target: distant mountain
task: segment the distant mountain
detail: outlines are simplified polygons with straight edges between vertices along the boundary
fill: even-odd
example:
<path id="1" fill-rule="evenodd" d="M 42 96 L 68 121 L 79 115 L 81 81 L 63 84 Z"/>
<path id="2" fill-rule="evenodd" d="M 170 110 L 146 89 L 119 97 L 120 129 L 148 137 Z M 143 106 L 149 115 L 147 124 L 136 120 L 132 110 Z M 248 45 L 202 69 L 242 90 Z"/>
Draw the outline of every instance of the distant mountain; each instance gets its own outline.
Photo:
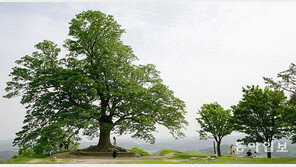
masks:
<path id="1" fill-rule="evenodd" d="M 0 151 L 0 160 L 2 160 L 7 161 L 5 160 L 10 160 L 13 156 L 18 154 L 18 152 L 14 151 L 7 151 L 3 150 L 5 151 Z"/>
<path id="2" fill-rule="evenodd" d="M 187 138 L 179 140 L 165 139 L 158 140 L 155 144 L 143 144 L 133 143 L 129 141 L 126 141 L 118 142 L 119 144 L 118 145 L 125 148 L 131 148 L 135 146 L 136 146 L 147 151 L 152 154 L 162 150 L 165 149 L 178 150 L 184 152 L 195 150 L 201 150 L 211 148 L 213 147 L 213 140 L 201 140 L 200 141 L 198 137 L 187 137 Z M 221 143 L 227 145 L 234 144 L 235 144 L 236 140 L 242 137 L 242 135 L 238 135 L 236 136 L 228 136 L 223 139 L 223 143 Z"/>
<path id="3" fill-rule="evenodd" d="M 0 151 L 6 150 L 13 151 L 18 151 L 18 147 L 13 147 L 12 142 L 14 141 L 12 139 L 8 139 L 6 140 L 0 140 Z"/>
<path id="4" fill-rule="evenodd" d="M 13 147 L 12 142 L 14 140 L 10 139 L 6 139 L 8 140 L 0 140 L 0 160 L 9 160 L 11 159 L 13 155 L 17 155 L 18 153 L 18 147 Z"/>
<path id="5" fill-rule="evenodd" d="M 198 150 L 187 150 L 186 152 L 190 153 L 194 153 L 207 154 L 214 154 L 214 152 L 213 145 L 209 148 Z M 220 146 L 221 150 L 221 153 L 225 155 L 228 155 L 229 154 L 228 149 L 229 151 L 229 145 L 222 145 Z"/>

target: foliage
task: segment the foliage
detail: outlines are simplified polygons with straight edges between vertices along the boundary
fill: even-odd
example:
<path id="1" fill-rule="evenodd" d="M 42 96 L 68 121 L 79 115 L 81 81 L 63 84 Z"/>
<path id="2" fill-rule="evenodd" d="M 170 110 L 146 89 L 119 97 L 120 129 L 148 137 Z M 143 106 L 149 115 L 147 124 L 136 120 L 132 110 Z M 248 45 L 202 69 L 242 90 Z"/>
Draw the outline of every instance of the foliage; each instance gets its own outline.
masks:
<path id="1" fill-rule="evenodd" d="M 29 158 L 35 157 L 36 155 L 33 149 L 30 148 L 26 145 L 23 146 L 23 147 L 19 149 L 18 154 L 18 156 L 14 156 L 13 159 L 20 157 L 24 157 Z"/>
<path id="2" fill-rule="evenodd" d="M 279 81 L 275 81 L 274 79 L 270 78 L 264 77 L 265 82 L 271 86 L 271 87 L 278 88 L 282 90 L 286 91 L 290 93 L 290 97 L 288 103 L 289 105 L 294 106 L 294 109 L 290 110 L 290 114 L 293 114 L 287 120 L 288 126 L 292 134 L 292 135 L 291 139 L 293 143 L 296 143 L 296 98 L 296 64 L 292 63 L 291 64 L 288 69 L 277 74 L 277 76 L 279 79 Z"/>
<path id="3" fill-rule="evenodd" d="M 44 154 L 43 152 L 41 153 L 34 151 L 37 149 L 34 147 L 32 148 L 27 145 L 22 146 L 24 147 L 19 148 L 18 155 L 16 155 L 12 156 L 12 159 L 32 158 L 43 158 L 47 156 L 49 154 Z"/>
<path id="4" fill-rule="evenodd" d="M 157 154 L 161 156 L 168 154 L 169 153 L 182 153 L 180 151 L 174 150 L 163 150 L 159 153 Z"/>
<path id="5" fill-rule="evenodd" d="M 283 90 L 287 91 L 293 94 L 296 94 L 296 64 L 292 63 L 291 64 L 288 70 L 283 71 L 277 74 L 277 77 L 281 80 L 277 81 L 276 81 L 271 78 L 263 77 L 266 83 L 270 85 L 271 87 L 275 88 L 279 88 Z"/>
<path id="6" fill-rule="evenodd" d="M 200 126 L 201 130 L 198 131 L 201 139 L 205 139 L 209 137 L 210 137 L 214 138 L 217 143 L 217 150 L 218 156 L 221 156 L 220 144 L 224 136 L 231 134 L 233 130 L 233 126 L 231 122 L 232 118 L 231 114 L 231 110 L 224 110 L 223 107 L 216 102 L 208 104 L 204 104 L 198 112 L 197 114 L 201 117 L 197 118 L 196 119 Z"/>
<path id="7" fill-rule="evenodd" d="M 99 144 L 101 151 L 106 151 L 110 145 L 110 132 L 113 131 L 118 134 L 131 133 L 133 138 L 141 138 L 151 143 L 155 140 L 152 134 L 158 124 L 165 126 L 171 133 L 176 138 L 185 136 L 181 130 L 187 123 L 184 116 L 185 112 L 185 105 L 183 101 L 174 96 L 174 92 L 164 85 L 155 66 L 151 64 L 143 65 L 135 65 L 137 58 L 130 47 L 124 44 L 120 39 L 124 31 L 114 18 L 99 11 L 87 11 L 79 14 L 71 20 L 69 30 L 69 39 L 65 40 L 64 48 L 69 52 L 65 55 L 60 55 L 61 49 L 51 41 L 45 40 L 35 46 L 37 50 L 30 55 L 27 55 L 16 61 L 17 66 L 13 68 L 10 74 L 12 80 L 7 83 L 6 91 L 9 92 L 3 97 L 10 98 L 21 96 L 21 104 L 25 105 L 27 110 L 22 130 L 18 133 L 14 141 L 14 145 L 35 147 L 37 153 L 57 151 L 61 149 L 68 150 L 80 140 L 78 135 L 80 131 L 91 139 L 100 135 Z"/>
<path id="8" fill-rule="evenodd" d="M 17 133 L 17 136 L 14 141 L 14 145 L 18 145 L 21 147 L 25 145 L 31 148 L 35 147 L 36 154 L 44 154 L 56 151 L 60 144 L 69 145 L 74 140 L 78 140 L 77 134 L 78 130 L 86 124 L 85 117 L 80 106 L 84 104 L 74 105 L 78 102 L 72 102 L 73 98 L 78 97 L 84 101 L 88 99 L 84 94 L 88 93 L 86 82 L 77 71 L 73 71 L 60 67 L 61 62 L 57 58 L 60 49 L 53 42 L 45 40 L 35 46 L 37 51 L 33 52 L 31 56 L 26 55 L 15 62 L 19 65 L 14 68 L 10 75 L 13 77 L 11 81 L 7 83 L 6 91 L 10 92 L 4 97 L 9 98 L 20 95 L 22 96 L 21 103 L 26 105 L 27 113 L 25 117 L 24 124 L 21 131 Z"/>
<path id="9" fill-rule="evenodd" d="M 152 156 L 146 151 L 144 151 L 144 150 L 137 147 L 133 147 L 133 148 L 128 151 L 130 151 L 136 153 L 140 156 Z"/>
<path id="10" fill-rule="evenodd" d="M 289 102 L 288 105 L 286 105 L 284 113 L 285 121 L 285 127 L 286 127 L 288 132 L 287 137 L 289 137 L 292 142 L 292 144 L 296 143 L 296 126 L 295 128 L 296 124 L 296 105 L 291 105 Z"/>
<path id="11" fill-rule="evenodd" d="M 268 88 L 262 89 L 257 86 L 247 86 L 247 88 L 243 88 L 243 97 L 236 106 L 232 106 L 234 113 L 234 121 L 236 129 L 240 132 L 247 134 L 247 136 L 241 140 L 245 143 L 255 142 L 264 143 L 271 145 L 271 142 L 275 139 L 280 139 L 287 135 L 287 129 L 285 126 L 286 122 L 286 118 L 285 111 L 288 109 L 285 103 L 286 102 L 286 98 L 283 92 L 278 90 L 272 90 Z M 268 156 L 272 156 L 269 153 Z"/>
<path id="12" fill-rule="evenodd" d="M 296 94 L 291 94 L 288 102 L 289 105 L 296 106 Z"/>

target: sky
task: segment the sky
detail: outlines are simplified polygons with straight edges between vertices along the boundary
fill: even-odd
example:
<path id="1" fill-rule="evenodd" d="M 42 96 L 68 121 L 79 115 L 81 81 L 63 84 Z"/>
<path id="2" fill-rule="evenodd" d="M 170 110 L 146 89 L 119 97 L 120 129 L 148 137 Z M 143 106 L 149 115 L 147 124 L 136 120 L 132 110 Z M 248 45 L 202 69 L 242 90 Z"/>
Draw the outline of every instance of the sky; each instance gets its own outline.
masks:
<path id="1" fill-rule="evenodd" d="M 141 64 L 151 63 L 156 65 L 165 84 L 169 86 L 175 93 L 175 95 L 186 103 L 186 118 L 190 125 L 184 131 L 188 137 L 197 136 L 198 125 L 195 119 L 199 109 L 204 103 L 219 102 L 226 110 L 238 102 L 242 95 L 242 88 L 250 84 L 264 86 L 263 76 L 268 77 L 275 77 L 278 72 L 286 70 L 291 62 L 296 63 L 296 3 L 248 3 L 238 2 L 234 3 L 228 2 L 221 3 L 207 2 L 185 2 L 181 3 L 175 2 L 98 2 L 94 3 L 0 3 L 0 136 L 0 140 L 15 138 L 15 133 L 21 129 L 26 109 L 19 103 L 20 98 L 6 99 L 2 97 L 5 93 L 6 82 L 10 80 L 9 74 L 16 60 L 27 54 L 31 54 L 34 50 L 34 45 L 45 39 L 54 41 L 61 47 L 68 34 L 68 22 L 77 14 L 86 10 L 99 10 L 109 15 L 113 15 L 126 31 L 122 38 L 123 42 L 132 47 Z M 156 139 L 169 136 L 168 130 L 160 126 L 155 134 Z M 130 136 L 123 136 L 120 138 L 127 138 Z"/>

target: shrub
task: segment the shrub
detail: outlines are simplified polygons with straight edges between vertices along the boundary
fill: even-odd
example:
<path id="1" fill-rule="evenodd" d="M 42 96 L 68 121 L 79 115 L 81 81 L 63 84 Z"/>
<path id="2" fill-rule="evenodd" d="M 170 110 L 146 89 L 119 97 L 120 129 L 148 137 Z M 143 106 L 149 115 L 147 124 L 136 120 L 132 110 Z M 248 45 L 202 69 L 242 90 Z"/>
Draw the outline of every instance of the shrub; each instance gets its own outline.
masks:
<path id="1" fill-rule="evenodd" d="M 27 157 L 27 158 L 36 156 L 36 155 L 33 149 L 32 149 L 25 145 L 24 147 L 23 145 L 23 147 L 19 149 L 18 154 L 18 156 L 15 156 L 13 157 L 14 159 L 20 157 Z"/>
<path id="2" fill-rule="evenodd" d="M 12 160 L 19 161 L 17 160 L 32 158 L 42 158 L 46 157 L 46 154 L 38 154 L 35 152 L 35 148 L 33 147 L 34 148 L 29 147 L 26 145 L 25 145 L 19 149 L 18 154 L 19 155 L 14 155 L 12 158 Z"/>
<path id="3" fill-rule="evenodd" d="M 189 159 L 191 157 L 205 158 L 208 157 L 216 157 L 216 155 L 206 154 L 192 153 L 180 153 L 178 154 L 173 156 L 173 158 L 178 159 Z"/>
<path id="4" fill-rule="evenodd" d="M 174 152 L 172 153 L 182 153 L 180 151 L 174 150 L 162 150 L 158 155 L 162 156 L 166 154 Z"/>
<path id="5" fill-rule="evenodd" d="M 134 147 L 130 150 L 129 151 L 137 153 L 139 156 L 150 156 L 150 154 L 142 149 L 141 149 L 137 147 Z"/>

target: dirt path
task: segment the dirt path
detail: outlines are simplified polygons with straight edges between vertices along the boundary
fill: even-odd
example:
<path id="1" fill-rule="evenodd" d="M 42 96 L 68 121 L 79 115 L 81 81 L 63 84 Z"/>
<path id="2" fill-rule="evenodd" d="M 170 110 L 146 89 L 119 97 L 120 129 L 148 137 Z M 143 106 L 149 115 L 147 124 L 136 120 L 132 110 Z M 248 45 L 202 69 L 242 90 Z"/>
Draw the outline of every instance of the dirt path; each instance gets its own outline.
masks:
<path id="1" fill-rule="evenodd" d="M 68 153 L 70 152 L 66 152 L 64 153 L 60 153 L 50 156 L 50 158 L 54 158 L 55 157 L 57 163 L 77 164 L 103 164 L 110 163 L 134 161 L 146 160 L 161 159 L 165 159 L 169 161 L 182 161 L 180 160 L 172 160 L 166 159 L 173 156 L 175 154 L 171 153 L 167 154 L 163 156 L 157 156 L 137 157 L 118 157 L 114 159 L 115 158 L 109 157 L 104 157 L 84 156 L 78 156 L 70 154 Z M 34 159 L 28 162 L 29 163 L 35 163 L 42 162 L 42 159 Z"/>
<path id="2" fill-rule="evenodd" d="M 97 159 L 99 158 L 95 158 L 89 159 L 91 158 L 83 159 L 72 159 L 68 159 L 67 163 L 72 164 L 103 164 L 110 163 L 123 162 L 136 161 L 147 160 L 160 159 L 158 158 L 166 159 L 168 161 L 176 162 L 179 161 L 184 161 L 182 160 L 173 160 L 167 159 L 169 157 L 159 156 L 149 156 L 145 157 L 118 157 L 114 159 L 115 158 L 103 158 Z M 61 162 L 62 160 L 62 159 L 60 160 Z M 59 161 L 59 159 L 57 160 Z"/>
<path id="3" fill-rule="evenodd" d="M 125 161 L 125 162 L 139 160 L 137 157 L 132 157 L 134 158 L 114 158 L 116 159 L 110 158 L 97 158 L 89 159 L 91 158 L 83 159 L 68 159 L 67 163 L 72 164 L 100 164 L 113 163 Z M 58 163 L 59 161 L 60 160 L 61 162 L 64 160 L 60 159 L 57 160 Z"/>

